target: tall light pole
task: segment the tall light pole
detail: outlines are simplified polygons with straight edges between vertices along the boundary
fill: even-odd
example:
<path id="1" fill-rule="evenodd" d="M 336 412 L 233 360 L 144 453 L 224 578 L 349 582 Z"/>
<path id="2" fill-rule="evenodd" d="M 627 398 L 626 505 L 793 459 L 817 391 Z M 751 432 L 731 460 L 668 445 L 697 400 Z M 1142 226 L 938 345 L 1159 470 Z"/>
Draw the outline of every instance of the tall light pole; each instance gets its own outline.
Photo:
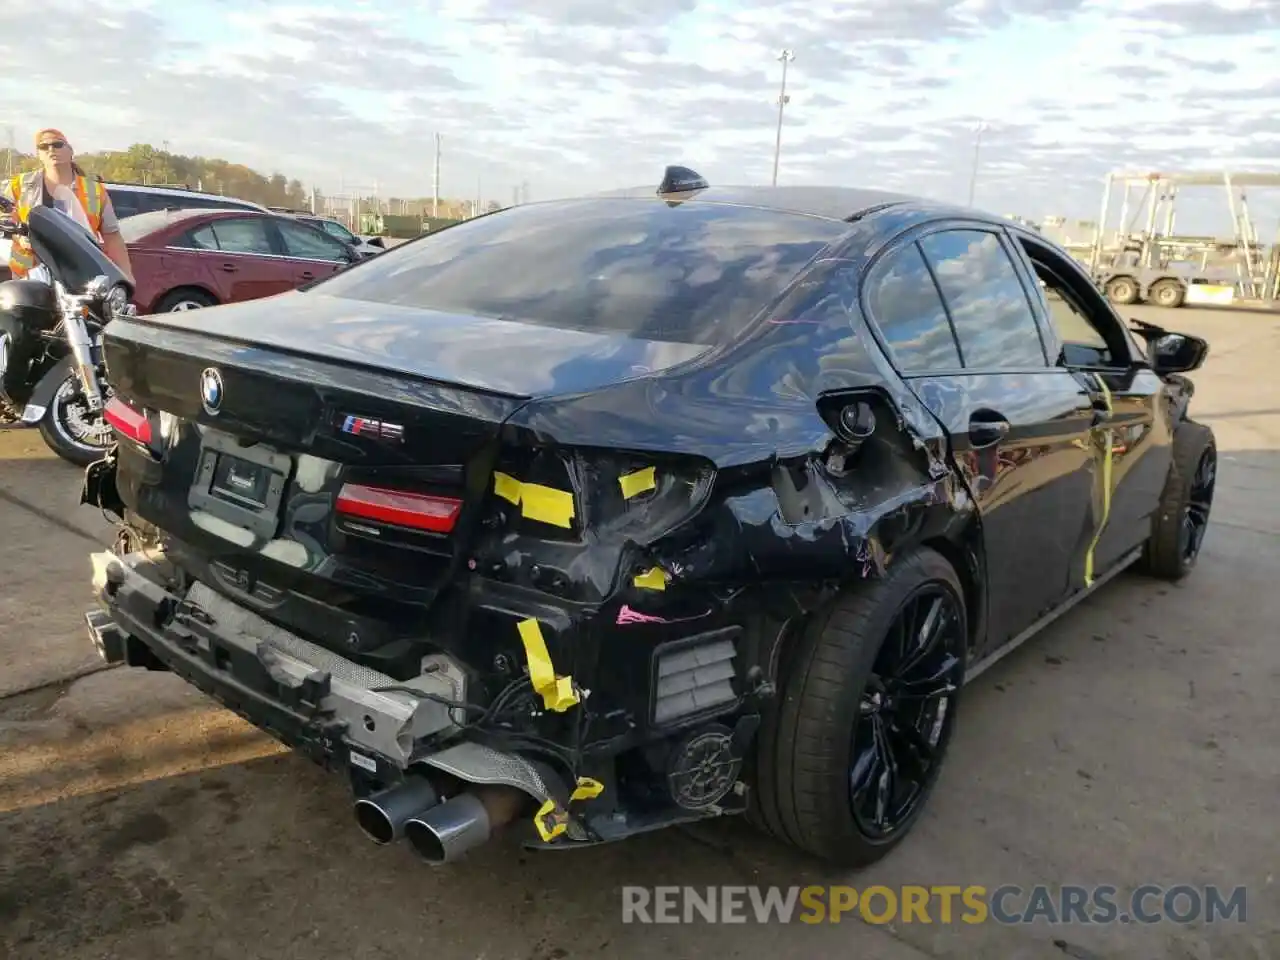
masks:
<path id="1" fill-rule="evenodd" d="M 440 165 L 441 143 L 441 134 L 437 132 L 434 136 L 435 151 L 434 156 L 433 185 L 432 212 L 432 217 L 438 217 L 439 213 L 440 187 Z"/>
<path id="2" fill-rule="evenodd" d="M 971 208 L 974 203 L 979 167 L 982 135 L 988 128 L 985 122 L 979 121 L 975 128 L 974 148 L 968 196 L 968 204 Z"/>
<path id="3" fill-rule="evenodd" d="M 778 116 L 772 179 L 772 185 L 776 187 L 777 181 L 782 133 L 784 107 L 789 101 L 789 97 L 786 93 L 786 87 L 788 64 L 796 58 L 791 49 L 783 49 L 777 58 L 782 64 L 782 75 L 780 93 L 778 99 Z"/>

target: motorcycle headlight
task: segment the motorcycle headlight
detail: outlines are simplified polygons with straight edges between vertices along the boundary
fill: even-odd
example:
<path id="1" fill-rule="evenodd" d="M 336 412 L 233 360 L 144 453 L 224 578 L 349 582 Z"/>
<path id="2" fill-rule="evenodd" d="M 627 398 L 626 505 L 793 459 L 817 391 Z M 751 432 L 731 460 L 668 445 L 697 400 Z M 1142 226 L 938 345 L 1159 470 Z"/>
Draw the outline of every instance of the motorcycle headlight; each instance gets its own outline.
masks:
<path id="1" fill-rule="evenodd" d="M 117 284 L 104 297 L 104 303 L 106 319 L 110 319 L 116 316 L 125 315 L 132 312 L 127 289 L 122 285 Z"/>

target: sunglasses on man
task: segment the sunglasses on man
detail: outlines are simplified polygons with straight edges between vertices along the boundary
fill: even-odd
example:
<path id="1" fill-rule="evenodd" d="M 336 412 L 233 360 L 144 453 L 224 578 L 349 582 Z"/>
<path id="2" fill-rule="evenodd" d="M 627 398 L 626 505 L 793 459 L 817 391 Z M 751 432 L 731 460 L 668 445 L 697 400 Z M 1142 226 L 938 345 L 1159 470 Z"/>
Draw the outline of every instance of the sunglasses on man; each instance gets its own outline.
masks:
<path id="1" fill-rule="evenodd" d="M 66 140 L 57 140 L 49 141 L 39 144 L 39 150 L 48 151 L 64 148 L 63 147 L 67 146 Z"/>

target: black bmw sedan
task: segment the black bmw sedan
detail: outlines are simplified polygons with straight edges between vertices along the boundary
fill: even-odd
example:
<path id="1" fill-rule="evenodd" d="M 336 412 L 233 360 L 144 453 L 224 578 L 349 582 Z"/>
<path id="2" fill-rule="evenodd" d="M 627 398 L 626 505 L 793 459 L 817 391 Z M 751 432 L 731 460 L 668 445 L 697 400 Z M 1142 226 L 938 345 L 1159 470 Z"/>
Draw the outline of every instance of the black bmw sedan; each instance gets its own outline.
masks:
<path id="1" fill-rule="evenodd" d="M 957 721 L 964 683 L 1125 568 L 1175 580 L 1192 570 L 1207 525 L 1217 464 L 1213 435 L 1187 413 L 1205 341 L 1121 319 L 1070 255 L 1030 229 L 972 210 L 864 189 L 714 187 L 692 170 L 670 168 L 661 187 L 515 207 L 458 224 L 386 252 L 299 292 L 192 313 L 120 318 L 105 334 L 117 448 L 88 472 L 84 500 L 119 513 L 130 531 L 114 551 L 94 556 L 97 606 L 85 616 L 105 658 L 177 673 L 285 742 L 350 776 L 356 822 L 376 843 L 408 842 L 430 863 L 450 862 L 507 827 L 533 848 L 591 845 L 682 822 L 738 813 L 815 856 L 857 866 L 880 858 L 913 828 L 935 783 Z"/>

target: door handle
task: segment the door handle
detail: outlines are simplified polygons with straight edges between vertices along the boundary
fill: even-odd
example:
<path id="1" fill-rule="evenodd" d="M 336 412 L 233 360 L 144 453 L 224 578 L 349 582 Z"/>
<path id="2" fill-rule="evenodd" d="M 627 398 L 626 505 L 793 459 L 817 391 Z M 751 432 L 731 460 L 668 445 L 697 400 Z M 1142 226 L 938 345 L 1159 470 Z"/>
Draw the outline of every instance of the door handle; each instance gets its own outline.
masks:
<path id="1" fill-rule="evenodd" d="M 971 446 L 975 449 L 982 449 L 993 445 L 999 442 L 1010 432 L 1011 426 L 1010 422 L 998 414 L 989 412 L 977 412 L 970 418 L 969 427 L 969 437 Z"/>
<path id="2" fill-rule="evenodd" d="M 237 272 L 238 268 L 234 263 L 226 262 L 221 265 L 221 270 L 225 272 L 232 273 Z"/>
<path id="3" fill-rule="evenodd" d="M 301 279 L 308 280 L 316 278 L 314 272 L 307 270 L 309 271 L 303 271 L 300 275 Z"/>

